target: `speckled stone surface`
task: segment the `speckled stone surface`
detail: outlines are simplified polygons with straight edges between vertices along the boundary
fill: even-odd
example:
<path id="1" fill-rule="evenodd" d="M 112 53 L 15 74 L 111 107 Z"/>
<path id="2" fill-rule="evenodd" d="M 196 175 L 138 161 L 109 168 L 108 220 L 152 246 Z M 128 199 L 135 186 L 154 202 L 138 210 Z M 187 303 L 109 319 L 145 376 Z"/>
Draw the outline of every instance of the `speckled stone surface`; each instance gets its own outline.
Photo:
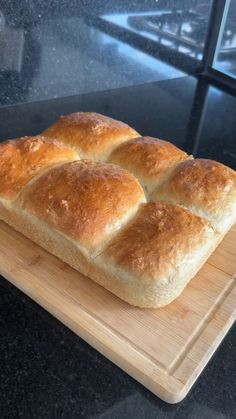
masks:
<path id="1" fill-rule="evenodd" d="M 198 52 L 202 53 L 211 1 L 205 0 L 199 8 L 195 0 L 178 0 L 177 8 L 172 0 L 157 0 L 133 1 L 119 0 L 115 2 L 99 0 L 81 1 L 31 0 L 0 1 L 0 34 L 2 41 L 0 51 L 0 104 L 4 105 L 41 100 L 117 88 L 184 76 L 181 66 L 185 56 L 196 57 L 195 68 L 199 63 Z M 163 20 L 170 11 L 174 14 L 165 36 L 159 37 L 153 34 L 152 23 L 144 21 L 147 13 L 151 16 L 162 16 Z M 193 37 L 192 42 L 195 47 L 190 48 L 184 44 L 184 34 L 180 43 L 168 37 L 168 33 L 177 32 L 176 22 L 180 18 L 175 14 L 177 9 L 186 15 L 181 20 L 186 23 L 187 36 Z M 180 67 L 175 62 L 175 51 L 184 51 L 183 59 L 180 59 Z M 200 28 L 196 30 L 195 19 L 200 19 Z M 195 14 L 186 18 L 190 8 Z M 131 19 L 139 19 L 137 23 Z M 163 51 L 164 46 L 169 48 Z M 192 30 L 192 35 L 187 31 Z"/>

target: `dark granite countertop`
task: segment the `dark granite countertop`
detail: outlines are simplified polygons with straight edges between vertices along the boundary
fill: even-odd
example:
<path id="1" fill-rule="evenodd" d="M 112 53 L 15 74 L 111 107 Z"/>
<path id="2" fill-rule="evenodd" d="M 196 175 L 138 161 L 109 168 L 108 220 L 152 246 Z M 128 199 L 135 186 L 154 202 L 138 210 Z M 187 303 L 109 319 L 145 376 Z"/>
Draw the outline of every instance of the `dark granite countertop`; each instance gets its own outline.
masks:
<path id="1" fill-rule="evenodd" d="M 236 376 L 235 372 L 236 358 L 236 326 L 232 328 L 185 400 L 177 405 L 167 405 L 102 356 L 50 315 L 2 278 L 0 280 L 0 418 L 132 418 L 232 418 L 236 417 Z M 236 169 L 236 98 L 191 77 L 181 78 L 97 93 L 4 107 L 0 108 L 0 140 L 40 132 L 54 120 L 58 115 L 80 110 L 100 112 L 125 121 L 142 133 L 168 139 L 197 156 L 214 158 Z"/>

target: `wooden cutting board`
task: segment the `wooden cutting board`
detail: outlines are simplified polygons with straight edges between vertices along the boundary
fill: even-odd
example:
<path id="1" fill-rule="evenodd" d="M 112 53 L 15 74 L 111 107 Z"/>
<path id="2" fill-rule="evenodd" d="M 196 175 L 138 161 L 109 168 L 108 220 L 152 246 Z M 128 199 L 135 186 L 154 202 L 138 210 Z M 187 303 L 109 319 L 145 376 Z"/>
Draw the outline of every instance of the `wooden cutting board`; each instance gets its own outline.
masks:
<path id="1" fill-rule="evenodd" d="M 236 225 L 227 235 L 216 251 L 178 299 L 164 309 L 140 309 L 130 306 L 38 246 L 2 222 L 0 222 L 0 273 L 6 278 L 108 358 L 166 402 L 173 403 L 181 401 L 186 395 L 231 326 L 236 316 Z"/>

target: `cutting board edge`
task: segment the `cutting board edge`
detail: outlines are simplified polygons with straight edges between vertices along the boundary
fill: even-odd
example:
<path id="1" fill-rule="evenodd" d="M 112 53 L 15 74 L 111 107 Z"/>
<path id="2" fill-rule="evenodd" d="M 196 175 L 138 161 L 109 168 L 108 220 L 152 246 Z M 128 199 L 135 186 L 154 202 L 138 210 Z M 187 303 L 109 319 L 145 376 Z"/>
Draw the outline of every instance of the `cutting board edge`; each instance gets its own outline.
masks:
<path id="1" fill-rule="evenodd" d="M 170 375 L 158 366 L 148 359 L 142 360 L 146 368 L 138 368 L 136 364 L 129 362 L 117 350 L 115 351 L 107 345 L 107 341 L 100 339 L 99 332 L 103 326 L 99 322 L 100 328 L 95 328 L 93 334 L 85 329 L 83 325 L 77 322 L 71 317 L 58 309 L 57 305 L 53 305 L 44 297 L 38 294 L 39 290 L 34 294 L 33 290 L 26 286 L 22 280 L 11 275 L 7 271 L 0 274 L 35 302 L 41 306 L 53 316 L 55 317 L 67 327 L 116 365 L 129 375 L 147 388 L 153 393 L 164 401 L 170 404 L 175 404 L 181 402 L 187 395 L 201 373 L 232 326 L 235 320 L 235 315 L 230 316 L 225 327 L 217 337 L 217 341 L 210 347 L 208 352 L 205 356 L 205 360 L 198 365 L 194 371 L 184 383 L 173 375 Z M 144 358 L 142 353 L 136 351 L 138 358 Z M 106 329 L 104 333 L 109 334 L 110 330 Z M 81 309 L 82 317 L 86 313 Z M 150 375 L 146 373 L 148 368 L 150 371 Z M 132 346 L 130 351 L 136 350 Z M 223 310 L 224 305 L 218 310 Z M 211 321 L 206 328 L 210 327 Z M 175 391 L 172 386 L 176 387 Z"/>

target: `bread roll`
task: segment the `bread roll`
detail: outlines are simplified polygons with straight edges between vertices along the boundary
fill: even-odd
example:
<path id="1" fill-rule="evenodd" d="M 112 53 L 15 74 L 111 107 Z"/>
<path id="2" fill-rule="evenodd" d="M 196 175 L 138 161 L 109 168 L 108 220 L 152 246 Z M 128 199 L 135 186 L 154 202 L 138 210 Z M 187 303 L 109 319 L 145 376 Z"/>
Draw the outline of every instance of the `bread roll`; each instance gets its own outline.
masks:
<path id="1" fill-rule="evenodd" d="M 96 113 L 78 112 L 65 116 L 61 116 L 57 122 L 43 132 L 43 135 L 47 137 L 54 138 L 72 147 L 78 153 L 81 158 L 89 159 L 93 159 L 101 161 L 105 161 L 115 146 L 134 137 L 138 137 L 139 135 L 136 131 L 124 123 Z"/>
<path id="2" fill-rule="evenodd" d="M 236 221 L 236 173 L 231 169 L 215 161 L 204 159 L 194 159 L 196 160 L 182 162 L 176 168 L 169 179 L 154 192 L 152 198 L 155 200 L 163 200 L 182 205 L 189 209 L 196 214 L 209 220 L 212 224 L 220 233 L 225 234 Z"/>
<path id="3" fill-rule="evenodd" d="M 163 202 L 150 202 L 143 205 L 140 210 L 127 227 L 120 232 L 109 244 L 105 250 L 94 261 L 101 270 L 97 275 L 103 277 L 105 271 L 109 274 L 108 278 L 112 278 L 110 289 L 114 286 L 116 294 L 130 303 L 142 307 L 159 307 L 169 303 L 180 294 L 190 280 L 200 268 L 220 239 L 208 221 L 179 206 Z"/>
<path id="4" fill-rule="evenodd" d="M 136 176 L 148 195 L 167 178 L 179 162 L 191 157 L 181 150 L 169 142 L 151 137 L 140 137 L 123 143 L 114 149 L 108 161 L 119 165 L 132 173 Z"/>
<path id="5" fill-rule="evenodd" d="M 18 194 L 21 190 L 30 180 L 43 173 L 46 169 L 64 162 L 78 159 L 77 153 L 61 143 L 54 140 L 49 140 L 42 136 L 38 136 L 34 137 L 24 137 L 0 143 L 0 199 L 11 200 L 15 199 Z"/>
<path id="6" fill-rule="evenodd" d="M 22 192 L 19 200 L 21 208 L 38 218 L 46 222 L 50 228 L 60 231 L 70 238 L 77 241 L 78 248 L 85 254 L 92 257 L 102 250 L 107 241 L 135 214 L 141 203 L 145 202 L 144 192 L 136 179 L 133 175 L 117 166 L 86 160 L 82 160 L 64 164 L 52 169 L 38 179 Z"/>

